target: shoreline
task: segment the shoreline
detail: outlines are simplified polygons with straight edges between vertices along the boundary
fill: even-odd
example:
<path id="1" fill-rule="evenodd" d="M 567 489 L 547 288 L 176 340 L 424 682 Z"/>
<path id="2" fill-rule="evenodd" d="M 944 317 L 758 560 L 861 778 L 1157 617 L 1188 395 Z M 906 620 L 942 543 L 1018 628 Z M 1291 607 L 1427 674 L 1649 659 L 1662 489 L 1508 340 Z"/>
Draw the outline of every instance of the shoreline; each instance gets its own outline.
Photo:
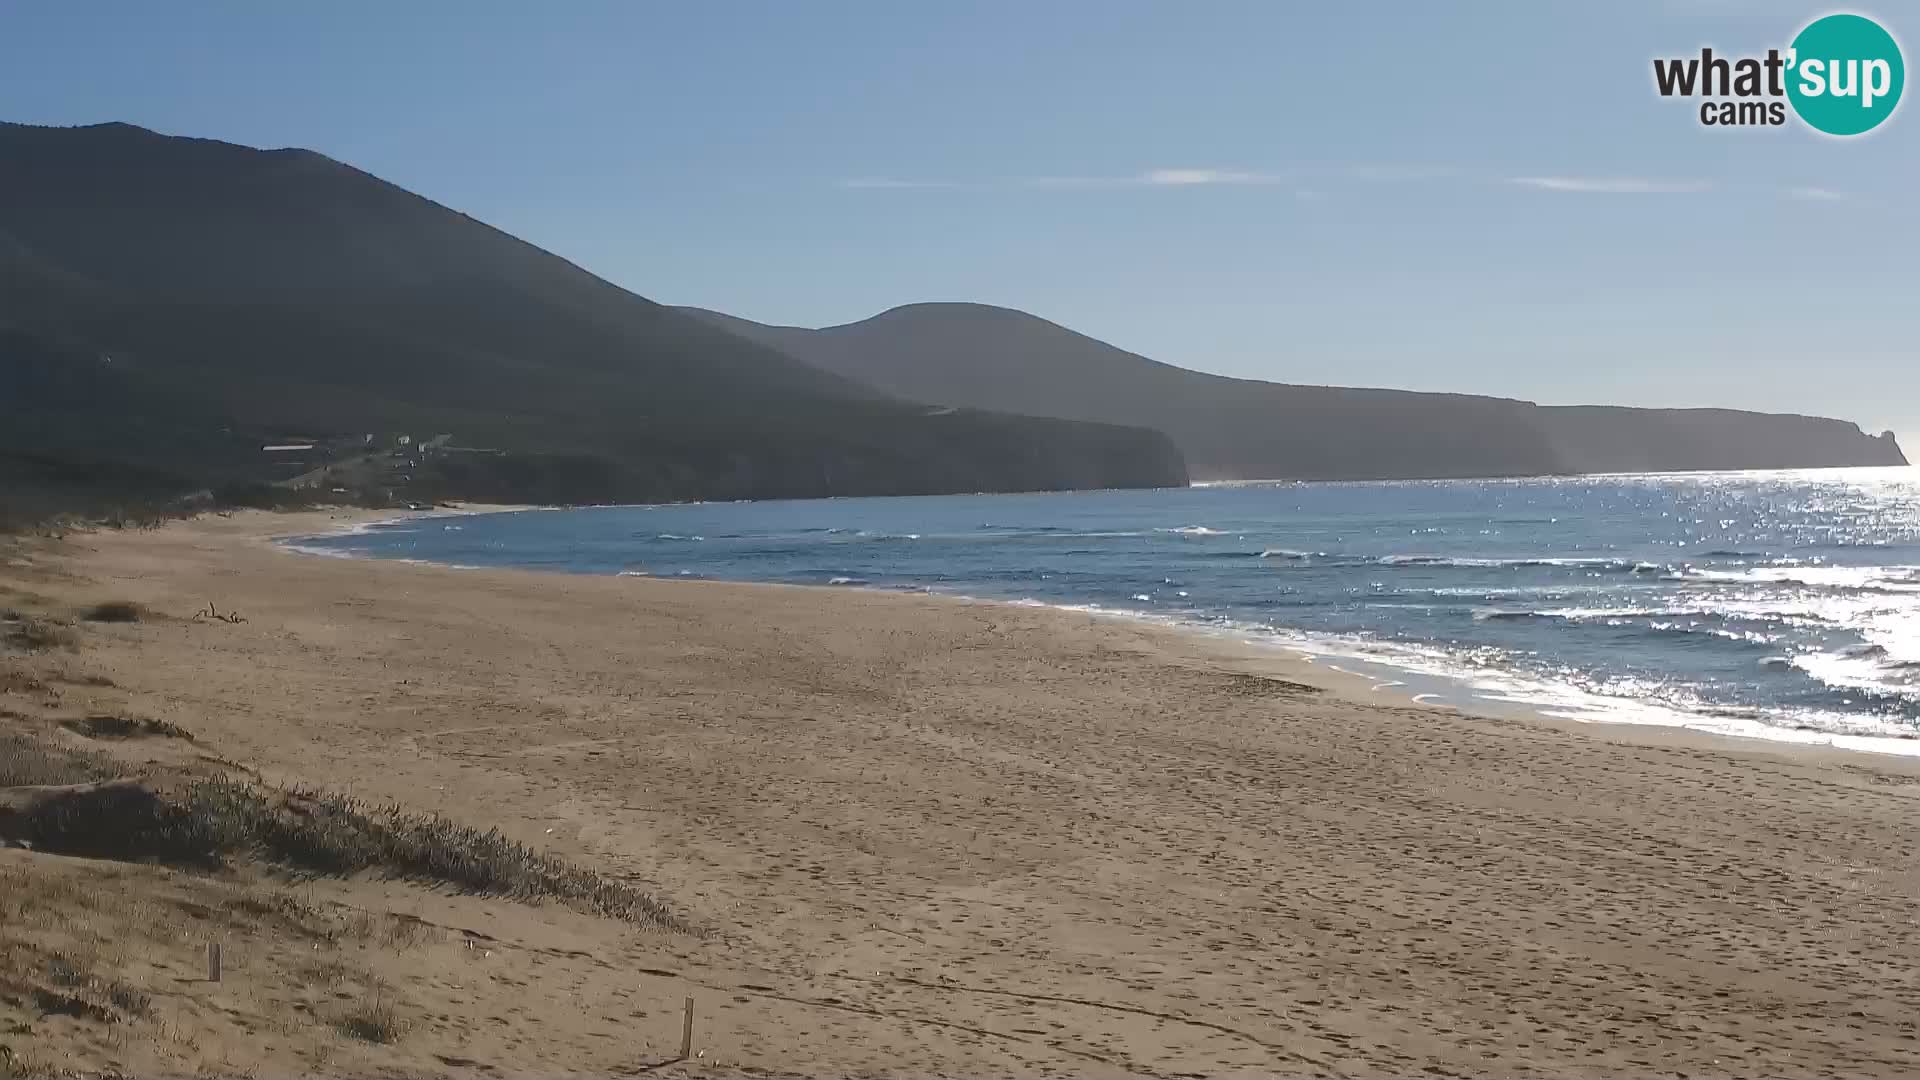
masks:
<path id="1" fill-rule="evenodd" d="M 851 590 L 1033 608 L 1123 620 L 1257 649 L 1277 651 L 1315 671 L 1327 673 L 1347 689 L 1363 683 L 1377 700 L 1458 711 L 1469 715 L 1635 731 L 1682 731 L 1706 737 L 1807 751 L 1828 751 L 1920 759 L 1920 733 L 1908 735 L 1844 732 L 1769 724 L 1759 719 L 1701 714 L 1651 701 L 1608 697 L 1512 672 L 1494 672 L 1480 677 L 1420 667 L 1421 655 L 1403 646 L 1399 655 L 1368 655 L 1366 644 L 1278 629 L 1301 635 L 1293 641 L 1252 637 L 1245 629 L 1220 627 L 1118 608 L 863 585 L 826 585 L 701 577 L 686 582 L 824 590 Z M 455 510 L 415 511 L 394 515 L 384 511 L 359 512 L 390 516 L 341 524 L 327 530 L 274 536 L 271 542 L 282 551 L 302 555 L 435 566 L 467 572 L 511 569 L 540 574 L 570 574 L 563 570 L 478 566 L 299 546 L 299 539 L 362 533 L 387 525 L 426 518 L 475 516 L 579 509 L 553 506 L 483 505 Z M 624 574 L 571 574 L 576 577 L 636 577 L 649 580 L 671 580 Z M 1559 705 L 1538 698 L 1554 694 L 1582 701 Z M 1639 720 L 1620 716 L 1629 711 L 1664 718 Z M 1348 671 L 1340 663 L 1371 670 Z M 1385 693 L 1402 685 L 1406 693 Z"/>
<path id="2" fill-rule="evenodd" d="M 671 940 L 546 906 L 525 908 L 378 879 L 320 882 L 320 895 L 475 932 L 363 957 L 412 1029 L 391 1047 L 349 1046 L 355 1071 L 470 1076 L 488 1074 L 632 1072 L 639 1061 L 671 1075 L 1513 1074 L 1582 1080 L 1604 1075 L 1903 1074 L 1920 1070 L 1914 809 L 1920 806 L 1920 761 L 1701 734 L 1423 708 L 1370 681 L 1235 639 L 1039 607 L 894 593 L 295 557 L 274 536 L 371 520 L 369 511 L 305 516 L 243 514 L 37 544 L 0 579 L 14 602 L 57 618 L 110 600 L 140 605 L 138 622 L 74 624 L 76 647 L 5 662 L 30 678 L 0 704 L 72 746 L 227 763 L 265 784 L 340 793 L 485 830 L 656 893 L 704 933 Z M 327 1001 L 323 975 L 197 982 L 190 936 L 149 969 L 153 994 L 184 1015 L 211 1067 L 274 1074 L 321 1071 L 311 1047 L 347 1053 L 291 1001 Z M 61 722 L 93 715 L 150 718 L 193 734 L 181 745 L 84 742 Z M 686 995 L 698 996 L 700 1061 L 670 1065 Z M 86 869 L 81 863 L 10 851 L 8 866 Z M 194 619 L 210 601 L 240 622 Z"/>

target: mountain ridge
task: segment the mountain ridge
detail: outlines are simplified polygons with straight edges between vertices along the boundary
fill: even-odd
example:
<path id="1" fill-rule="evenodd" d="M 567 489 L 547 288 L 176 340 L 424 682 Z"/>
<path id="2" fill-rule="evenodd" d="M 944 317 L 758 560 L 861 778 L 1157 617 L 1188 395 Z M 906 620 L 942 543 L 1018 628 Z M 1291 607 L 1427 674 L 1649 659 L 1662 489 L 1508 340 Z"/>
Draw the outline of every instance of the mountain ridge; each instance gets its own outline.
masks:
<path id="1" fill-rule="evenodd" d="M 1177 485 L 1188 479 L 1176 449 L 1157 431 L 971 409 L 938 413 L 827 372 L 632 293 L 551 252 L 320 153 L 167 136 L 122 123 L 65 128 L 0 126 L 0 453 L 154 466 L 192 485 L 275 475 L 261 447 L 298 431 L 333 448 L 374 432 L 386 446 L 401 433 L 455 433 L 463 445 L 501 449 L 508 460 L 471 457 L 454 468 L 409 457 L 404 479 L 421 493 L 532 501 L 609 502 Z"/>
<path id="2" fill-rule="evenodd" d="M 929 302 L 897 306 L 864 320 L 812 329 L 758 323 L 707 309 L 681 309 L 833 372 L 915 399 L 982 408 L 1016 398 L 1033 412 L 1154 427 L 1171 435 L 1200 479 L 1429 479 L 1480 476 L 1907 464 L 1892 434 L 1872 437 L 1851 422 L 1819 417 L 1710 408 L 1654 409 L 1619 406 L 1561 406 L 1487 395 L 1280 383 L 1193 371 L 1120 348 L 1018 309 L 961 302 Z"/>

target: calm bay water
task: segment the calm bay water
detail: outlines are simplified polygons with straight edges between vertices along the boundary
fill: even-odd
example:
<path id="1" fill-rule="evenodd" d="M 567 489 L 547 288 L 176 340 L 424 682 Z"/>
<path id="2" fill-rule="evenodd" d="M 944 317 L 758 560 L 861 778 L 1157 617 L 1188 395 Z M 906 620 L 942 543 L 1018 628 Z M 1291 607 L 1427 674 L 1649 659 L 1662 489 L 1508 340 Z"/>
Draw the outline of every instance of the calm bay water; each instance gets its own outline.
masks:
<path id="1" fill-rule="evenodd" d="M 921 590 L 1050 604 L 1189 624 L 1305 650 L 1451 701 L 1470 696 L 1589 718 L 1686 726 L 1920 754 L 1920 468 L 1355 484 L 1248 483 L 1166 491 L 864 499 L 600 508 L 413 520 L 298 541 L 308 551 L 597 574 L 636 574 Z"/>

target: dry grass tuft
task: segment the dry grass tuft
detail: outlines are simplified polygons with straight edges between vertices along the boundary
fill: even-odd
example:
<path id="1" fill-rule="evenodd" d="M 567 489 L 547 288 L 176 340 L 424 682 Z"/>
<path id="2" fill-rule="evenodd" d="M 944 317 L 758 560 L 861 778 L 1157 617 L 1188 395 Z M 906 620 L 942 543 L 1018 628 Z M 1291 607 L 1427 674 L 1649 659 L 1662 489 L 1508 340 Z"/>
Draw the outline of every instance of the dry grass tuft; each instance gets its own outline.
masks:
<path id="1" fill-rule="evenodd" d="M 76 952 L 55 951 L 42 956 L 40 963 L 40 978 L 26 992 L 40 1012 L 74 1017 L 104 1023 L 143 1018 L 151 1014 L 152 1000 L 148 992 L 100 974 L 94 961 Z M 40 950 L 30 945 L 21 950 L 17 946 L 13 953 L 17 960 L 22 950 L 29 960 Z"/>
<path id="2" fill-rule="evenodd" d="M 0 1080 L 37 1080 L 62 1076 L 61 1072 L 52 1065 L 21 1051 L 17 1051 L 0 1042 Z"/>
<path id="3" fill-rule="evenodd" d="M 441 928 L 412 916 L 381 912 L 357 911 L 345 917 L 341 930 L 341 937 L 365 942 L 396 952 L 403 952 L 416 946 L 442 939 L 444 935 Z"/>
<path id="4" fill-rule="evenodd" d="M 69 624 L 53 619 L 11 612 L 11 617 L 5 620 L 0 638 L 7 646 L 27 652 L 42 652 L 57 649 L 74 650 L 78 648 L 79 636 Z"/>
<path id="5" fill-rule="evenodd" d="M 47 959 L 47 978 L 53 985 L 63 987 L 75 987 L 85 985 L 87 976 L 83 968 L 75 958 L 62 953 L 56 953 Z"/>
<path id="6" fill-rule="evenodd" d="M 321 874 L 344 875 L 371 872 L 451 886 L 464 891 L 526 901 L 556 900 L 641 925 L 684 930 L 679 919 L 651 895 L 528 848 L 495 830 L 483 831 L 436 816 L 410 813 L 397 806 L 376 806 L 333 793 L 295 790 L 270 798 L 254 785 L 221 779 L 194 785 L 191 812 L 227 843 L 227 850 L 248 850 L 287 866 Z"/>
<path id="7" fill-rule="evenodd" d="M 93 714 L 83 718 L 62 720 L 61 726 L 86 737 L 100 739 L 119 739 L 153 737 L 173 738 L 193 742 L 193 735 L 185 729 L 169 722 L 150 718 L 135 718 L 104 714 Z"/>
<path id="8" fill-rule="evenodd" d="M 90 622 L 113 623 L 133 623 L 143 621 L 148 613 L 144 607 L 132 601 L 110 601 L 97 604 L 84 610 L 81 614 L 81 618 Z"/>
<path id="9" fill-rule="evenodd" d="M 30 672 L 18 670 L 0 671 L 0 693 L 13 693 L 26 695 L 43 693 L 51 689 L 46 682 Z"/>
<path id="10" fill-rule="evenodd" d="M 133 1017 L 144 1017 L 151 1012 L 152 997 L 144 991 L 121 984 L 111 984 L 106 988 L 105 995 L 108 1003 L 127 1015 Z"/>
<path id="11" fill-rule="evenodd" d="M 367 1042 L 385 1045 L 398 1041 L 405 1033 L 406 1026 L 390 1002 L 377 995 L 373 1000 L 365 1002 L 334 1020 L 333 1027 L 344 1035 Z"/>
<path id="12" fill-rule="evenodd" d="M 118 774 L 118 767 L 105 757 L 52 746 L 19 732 L 0 728 L 0 787 L 80 784 L 105 779 Z"/>
<path id="13" fill-rule="evenodd" d="M 0 787 L 24 785 L 77 785 L 35 794 L 0 819 L 0 833 L 51 853 L 214 869 L 231 856 L 253 856 L 299 872 L 339 876 L 373 873 L 526 902 L 554 901 L 644 926 L 685 931 L 686 925 L 650 894 L 533 850 L 493 830 L 483 831 L 436 816 L 412 814 L 396 806 L 374 806 L 335 794 L 312 791 L 272 792 L 250 783 L 224 778 L 192 780 L 179 790 L 163 792 L 148 782 L 119 780 L 95 784 L 115 768 L 108 759 L 47 747 L 12 733 L 0 732 Z"/>

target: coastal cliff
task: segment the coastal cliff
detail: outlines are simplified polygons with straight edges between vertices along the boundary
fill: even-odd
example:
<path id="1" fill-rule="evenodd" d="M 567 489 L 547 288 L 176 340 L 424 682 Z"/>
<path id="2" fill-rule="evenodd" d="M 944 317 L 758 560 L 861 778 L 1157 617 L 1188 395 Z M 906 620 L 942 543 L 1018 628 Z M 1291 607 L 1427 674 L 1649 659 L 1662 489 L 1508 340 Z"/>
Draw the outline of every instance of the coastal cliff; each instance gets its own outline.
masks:
<path id="1" fill-rule="evenodd" d="M 1489 396 L 1284 384 L 1195 372 L 1134 354 L 1024 312 L 976 304 L 932 303 L 902 306 L 856 323 L 817 329 L 764 325 L 714 312 L 685 309 L 726 329 L 887 393 L 950 405 L 996 408 L 1157 428 L 1174 438 L 1197 479 L 1295 478 L 1325 480 L 1407 479 L 1634 471 L 1901 465 L 1907 462 L 1891 434 L 1873 438 L 1848 421 L 1712 409 L 1643 409 L 1599 406 L 1553 407 Z"/>

